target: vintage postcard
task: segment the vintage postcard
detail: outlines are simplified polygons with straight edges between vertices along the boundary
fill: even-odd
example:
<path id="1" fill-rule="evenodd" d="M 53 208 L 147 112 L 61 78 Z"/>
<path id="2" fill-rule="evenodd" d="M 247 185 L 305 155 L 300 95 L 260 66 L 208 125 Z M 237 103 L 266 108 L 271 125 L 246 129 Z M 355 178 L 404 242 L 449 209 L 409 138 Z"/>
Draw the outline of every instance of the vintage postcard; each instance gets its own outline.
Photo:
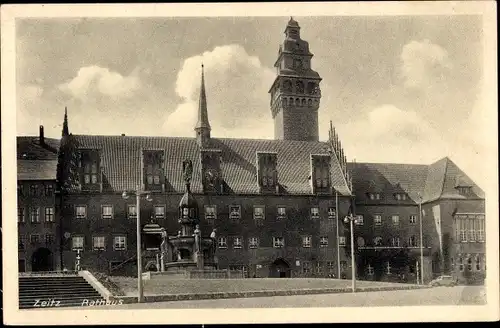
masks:
<path id="1" fill-rule="evenodd" d="M 498 221 L 497 68 L 496 4 L 490 1 L 456 2 L 308 3 L 20 5 L 2 6 L 2 202 L 5 323 L 32 325 L 117 323 L 205 324 L 230 323 L 486 321 L 499 320 Z"/>

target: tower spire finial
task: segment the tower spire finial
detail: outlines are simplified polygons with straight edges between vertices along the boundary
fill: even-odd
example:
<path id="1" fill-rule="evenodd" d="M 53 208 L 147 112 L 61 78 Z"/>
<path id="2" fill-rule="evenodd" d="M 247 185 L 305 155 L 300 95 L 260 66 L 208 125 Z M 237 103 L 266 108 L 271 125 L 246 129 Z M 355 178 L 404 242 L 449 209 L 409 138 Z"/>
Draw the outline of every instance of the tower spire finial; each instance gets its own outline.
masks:
<path id="1" fill-rule="evenodd" d="M 67 113 L 67 106 L 65 106 L 65 111 L 63 125 L 62 134 L 63 138 L 64 136 L 68 136 L 69 134 L 68 120 Z"/>
<path id="2" fill-rule="evenodd" d="M 202 61 L 201 68 L 201 81 L 199 102 L 198 113 L 198 120 L 195 127 L 195 131 L 197 132 L 197 138 L 200 145 L 204 147 L 210 138 L 210 131 L 211 129 L 208 118 L 208 113 L 206 96 L 204 74 L 204 65 Z"/>

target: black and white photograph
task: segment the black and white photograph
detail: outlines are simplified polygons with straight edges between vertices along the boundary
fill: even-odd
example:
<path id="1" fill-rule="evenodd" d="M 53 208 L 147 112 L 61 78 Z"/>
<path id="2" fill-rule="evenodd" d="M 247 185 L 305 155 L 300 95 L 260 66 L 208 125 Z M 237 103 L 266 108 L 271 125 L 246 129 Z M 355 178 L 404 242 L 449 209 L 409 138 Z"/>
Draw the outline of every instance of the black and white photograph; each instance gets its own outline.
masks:
<path id="1" fill-rule="evenodd" d="M 496 5 L 491 1 L 437 2 L 166 4 L 22 5 L 2 6 L 2 188 L 4 307 L 10 311 L 5 323 L 43 324 L 138 323 L 198 323 L 486 321 L 499 319 L 498 278 L 498 182 L 496 28 Z"/>

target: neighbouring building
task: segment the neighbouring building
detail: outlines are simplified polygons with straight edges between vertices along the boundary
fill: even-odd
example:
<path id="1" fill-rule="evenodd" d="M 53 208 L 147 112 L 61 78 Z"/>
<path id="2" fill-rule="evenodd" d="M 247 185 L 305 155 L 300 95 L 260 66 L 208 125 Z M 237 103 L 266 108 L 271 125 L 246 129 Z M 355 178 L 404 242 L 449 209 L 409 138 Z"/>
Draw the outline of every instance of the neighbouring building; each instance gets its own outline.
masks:
<path id="1" fill-rule="evenodd" d="M 193 162 L 191 190 L 200 205 L 202 235 L 207 236 L 216 228 L 217 249 L 216 256 L 219 269 L 241 270 L 249 277 L 335 277 L 350 278 L 350 230 L 343 218 L 352 213 L 359 217 L 354 228 L 357 275 L 359 279 L 416 282 L 417 262 L 420 267 L 420 239 L 423 239 L 424 277 L 426 281 L 439 274 L 454 274 L 464 282 L 482 281 L 485 272 L 484 223 L 484 193 L 448 157 L 429 165 L 348 163 L 338 136 L 331 123 L 328 141 L 319 141 L 318 114 L 321 97 L 319 74 L 313 70 L 308 42 L 301 39 L 299 24 L 291 18 L 285 29 L 285 40 L 280 46 L 276 64 L 277 76 L 270 89 L 270 104 L 275 136 L 274 140 L 212 138 L 202 65 L 199 107 L 192 138 L 168 137 L 70 135 L 66 113 L 60 151 L 75 153 L 71 163 L 60 160 L 61 167 L 70 167 L 74 175 L 67 175 L 67 194 L 58 202 L 60 217 L 56 219 L 59 247 L 63 267 L 73 270 L 78 252 L 83 268 L 120 275 L 134 275 L 136 271 L 136 219 L 139 210 L 143 234 L 155 226 L 164 227 L 170 236 L 178 231 L 179 202 L 185 190 L 182 172 L 184 159 Z M 152 192 L 150 201 L 143 199 L 138 210 L 134 198 L 123 199 L 122 192 L 136 188 Z M 157 248 L 144 249 L 144 270 L 155 268 Z M 55 163 L 53 174 L 50 181 L 55 182 Z"/>
<path id="2" fill-rule="evenodd" d="M 30 271 L 52 271 L 60 268 L 60 262 L 59 219 L 56 214 L 56 203 L 55 199 L 57 155 L 59 144 L 59 140 L 44 137 L 43 126 L 40 126 L 40 134 L 36 137 L 17 137 L 17 170 L 18 230 L 18 262 L 19 272 Z"/>

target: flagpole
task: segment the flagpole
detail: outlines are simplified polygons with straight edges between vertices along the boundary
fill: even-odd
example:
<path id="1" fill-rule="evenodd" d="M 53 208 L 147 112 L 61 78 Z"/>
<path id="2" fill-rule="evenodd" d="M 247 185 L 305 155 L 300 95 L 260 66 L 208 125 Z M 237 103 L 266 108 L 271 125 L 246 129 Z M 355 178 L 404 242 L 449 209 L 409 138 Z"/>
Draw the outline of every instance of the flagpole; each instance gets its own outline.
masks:
<path id="1" fill-rule="evenodd" d="M 337 251 L 337 266 L 338 272 L 337 279 L 340 279 L 341 275 L 340 256 L 339 234 L 339 224 L 338 205 L 338 193 L 336 189 L 335 191 L 335 207 L 336 227 L 336 231 Z"/>

